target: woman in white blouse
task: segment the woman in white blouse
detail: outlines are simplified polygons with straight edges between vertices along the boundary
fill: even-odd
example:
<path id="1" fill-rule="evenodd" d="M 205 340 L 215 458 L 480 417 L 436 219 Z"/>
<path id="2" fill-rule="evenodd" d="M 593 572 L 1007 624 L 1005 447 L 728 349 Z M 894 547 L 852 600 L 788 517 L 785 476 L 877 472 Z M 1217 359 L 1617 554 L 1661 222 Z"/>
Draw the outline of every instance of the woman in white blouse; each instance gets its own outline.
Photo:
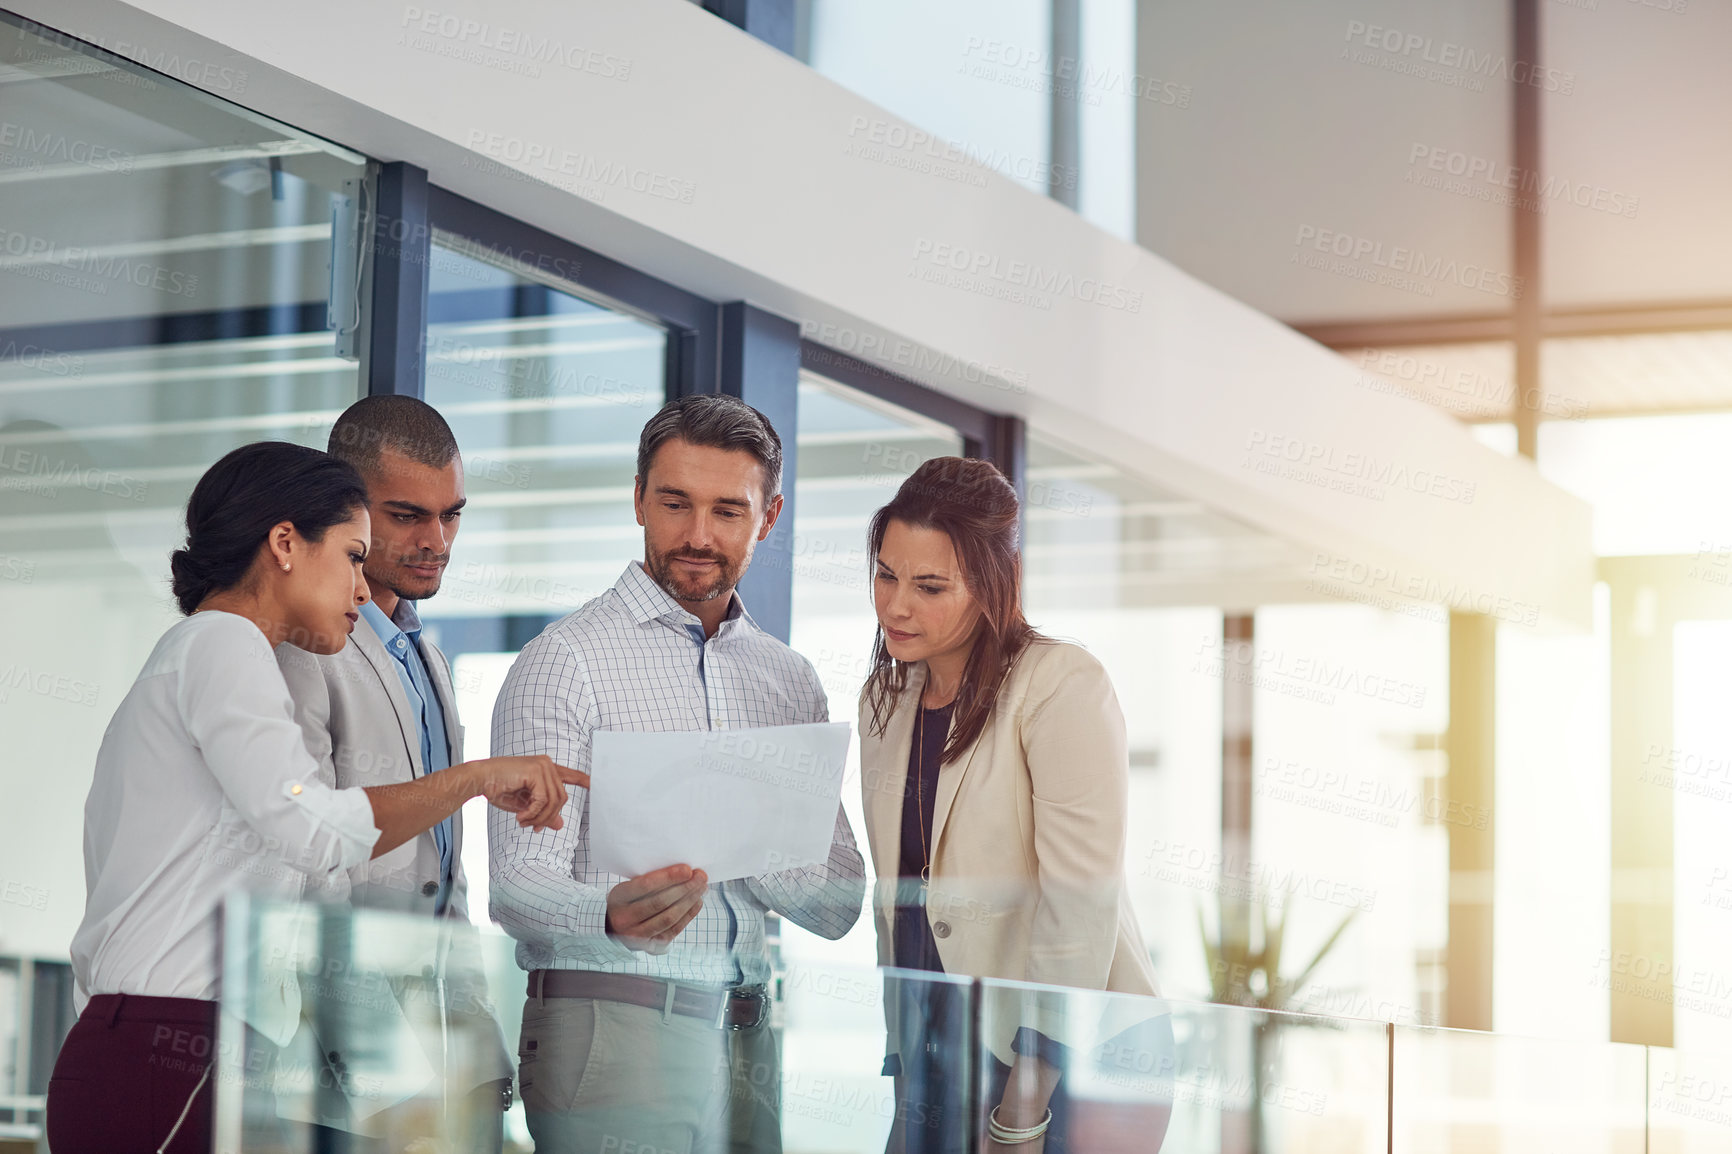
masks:
<path id="1" fill-rule="evenodd" d="M 410 783 L 339 791 L 319 781 L 317 764 L 305 748 L 273 650 L 283 640 L 319 654 L 340 652 L 369 594 L 361 572 L 371 535 L 363 482 L 350 466 L 309 447 L 269 441 L 237 448 L 211 467 L 196 485 L 187 508 L 188 544 L 171 557 L 174 593 L 185 617 L 162 636 L 103 736 L 85 814 L 86 913 L 70 948 L 81 1014 L 61 1050 L 49 1085 L 47 1127 L 55 1154 L 156 1150 L 160 1154 L 201 1154 L 211 1148 L 212 1078 L 219 985 L 219 919 L 225 895 L 238 891 L 295 901 L 309 881 L 327 878 L 405 843 L 479 794 L 533 828 L 559 828 L 566 783 L 587 785 L 586 777 L 541 757 L 499 758 L 462 764 Z"/>

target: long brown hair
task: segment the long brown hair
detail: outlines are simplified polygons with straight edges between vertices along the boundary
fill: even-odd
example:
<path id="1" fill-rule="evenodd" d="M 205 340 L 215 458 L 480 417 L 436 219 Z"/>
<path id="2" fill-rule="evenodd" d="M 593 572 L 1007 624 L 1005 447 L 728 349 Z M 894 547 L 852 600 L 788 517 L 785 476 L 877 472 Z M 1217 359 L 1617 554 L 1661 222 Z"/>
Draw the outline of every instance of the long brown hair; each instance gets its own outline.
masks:
<path id="1" fill-rule="evenodd" d="M 941 457 L 925 461 L 906 479 L 890 502 L 876 512 L 869 526 L 869 580 L 875 584 L 878 556 L 890 521 L 941 531 L 949 537 L 962 568 L 965 586 L 983 612 L 955 700 L 956 708 L 940 764 L 952 761 L 976 740 L 987 723 L 1001 687 L 1016 658 L 1038 635 L 1029 625 L 1021 608 L 1021 570 L 1019 544 L 1019 503 L 1013 486 L 992 463 L 976 459 Z M 889 656 L 881 624 L 876 630 L 873 657 L 864 692 L 872 710 L 872 729 L 881 736 L 906 685 L 910 666 Z"/>

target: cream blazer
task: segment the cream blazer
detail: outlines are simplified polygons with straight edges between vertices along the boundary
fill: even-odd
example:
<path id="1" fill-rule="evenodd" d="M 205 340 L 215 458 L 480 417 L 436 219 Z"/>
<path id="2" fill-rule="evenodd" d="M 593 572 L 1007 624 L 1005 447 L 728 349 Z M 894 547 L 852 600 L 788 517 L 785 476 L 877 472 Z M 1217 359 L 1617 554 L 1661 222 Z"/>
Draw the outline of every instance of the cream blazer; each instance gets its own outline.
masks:
<path id="1" fill-rule="evenodd" d="M 1079 645 L 1043 639 L 1032 642 L 1011 668 L 981 736 L 938 776 L 926 912 L 946 974 L 1157 997 L 1160 991 L 1130 904 L 1124 877 L 1129 769 L 1124 719 L 1111 683 L 1101 663 Z M 903 798 L 925 664 L 915 665 L 882 735 L 874 734 L 870 707 L 862 695 L 859 720 L 864 816 L 878 883 L 874 899 L 880 965 L 894 965 L 893 929 Z M 1164 1004 L 1140 998 L 1045 994 L 1000 987 L 982 1008 L 986 1040 L 999 1059 L 1010 1062 L 1010 1039 L 1025 1024 L 1069 1046 L 1091 1048 L 1128 1026 L 1166 1012 Z M 891 1052 L 897 1052 L 904 1029 L 887 999 Z"/>

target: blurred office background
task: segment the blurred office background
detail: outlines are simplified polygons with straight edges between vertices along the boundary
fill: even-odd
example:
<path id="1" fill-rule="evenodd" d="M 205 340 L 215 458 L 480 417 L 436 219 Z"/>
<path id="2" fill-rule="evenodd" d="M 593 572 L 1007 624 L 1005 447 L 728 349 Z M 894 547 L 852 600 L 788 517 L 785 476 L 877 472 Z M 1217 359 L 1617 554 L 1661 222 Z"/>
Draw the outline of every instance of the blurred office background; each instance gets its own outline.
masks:
<path id="1" fill-rule="evenodd" d="M 7 751 L 0 833 L 0 1129 L 34 1132 L 54 1048 L 71 1020 L 66 945 L 82 913 L 81 808 L 105 723 L 173 613 L 166 573 L 186 497 L 202 470 L 235 444 L 272 437 L 321 446 L 335 414 L 368 391 L 413 392 L 441 408 L 462 444 L 471 501 L 444 589 L 422 612 L 454 664 L 472 756 L 483 756 L 494 693 L 521 644 L 607 586 L 641 549 L 629 502 L 637 429 L 668 396 L 723 388 L 764 408 L 790 445 L 791 518 L 758 553 L 747 606 L 816 664 L 837 719 L 852 719 L 873 636 L 864 524 L 921 459 L 955 452 L 991 457 L 1024 492 L 1026 609 L 1037 629 L 1087 644 L 1112 671 L 1132 746 L 1129 882 L 1158 974 L 1173 997 L 1223 995 L 1204 948 L 1255 950 L 1266 918 L 1285 925 L 1286 976 L 1325 950 L 1305 988 L 1224 991 L 1341 1016 L 1732 1052 L 1732 876 L 1719 840 L 1732 811 L 1732 455 L 1732 283 L 1730 6 L 1698 0 L 1526 0 L 1179 4 L 1155 0 L 886 0 L 473 6 L 493 38 L 414 7 L 354 13 L 333 1 L 296 16 L 254 5 L 15 1 L 0 16 L 0 710 Z M 835 943 L 783 927 L 782 961 L 871 966 L 871 919 Z M 474 917 L 485 919 L 486 845 L 465 845 Z M 566 46 L 539 56 L 497 35 L 513 19 Z"/>

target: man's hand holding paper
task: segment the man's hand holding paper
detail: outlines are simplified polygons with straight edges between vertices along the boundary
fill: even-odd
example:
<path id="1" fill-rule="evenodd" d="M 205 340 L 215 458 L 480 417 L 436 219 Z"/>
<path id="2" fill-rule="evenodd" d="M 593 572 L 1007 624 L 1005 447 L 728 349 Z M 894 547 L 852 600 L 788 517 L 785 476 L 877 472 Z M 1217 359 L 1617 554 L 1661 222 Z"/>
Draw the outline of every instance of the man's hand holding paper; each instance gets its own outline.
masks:
<path id="1" fill-rule="evenodd" d="M 815 724 L 683 732 L 595 731 L 592 741 L 589 835 L 595 863 L 600 869 L 637 879 L 678 863 L 701 872 L 712 883 L 824 863 L 830 853 L 851 731 L 846 723 Z M 670 876 L 654 889 L 685 889 Z"/>

